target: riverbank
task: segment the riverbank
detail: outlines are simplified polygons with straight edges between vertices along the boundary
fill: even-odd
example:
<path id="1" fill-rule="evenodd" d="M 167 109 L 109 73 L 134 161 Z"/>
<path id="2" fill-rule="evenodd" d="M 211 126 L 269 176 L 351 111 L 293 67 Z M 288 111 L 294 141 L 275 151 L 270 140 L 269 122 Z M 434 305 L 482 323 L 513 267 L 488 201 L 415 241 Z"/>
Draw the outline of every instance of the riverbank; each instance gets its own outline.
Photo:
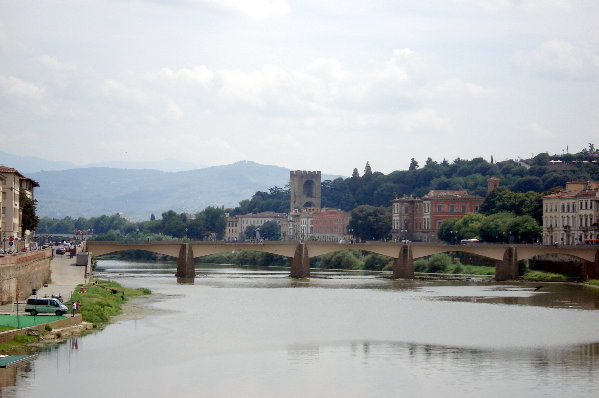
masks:
<path id="1" fill-rule="evenodd" d="M 147 288 L 131 289 L 125 288 L 115 282 L 95 279 L 86 284 L 81 284 L 75 287 L 68 302 L 65 302 L 70 308 L 75 301 L 80 301 L 80 311 L 69 324 L 63 327 L 61 320 L 71 320 L 67 317 L 38 316 L 38 319 L 48 318 L 48 323 L 40 323 L 37 327 L 20 329 L 11 328 L 4 331 L 4 334 L 15 334 L 0 344 L 0 354 L 13 354 L 17 352 L 29 352 L 39 347 L 63 341 L 70 337 L 81 335 L 93 329 L 102 328 L 111 321 L 113 317 L 123 314 L 125 308 L 129 309 L 130 313 L 136 307 L 125 307 L 126 303 L 133 298 L 150 295 L 151 293 Z M 55 328 L 54 324 L 61 325 Z M 53 318 L 62 318 L 57 320 Z"/>

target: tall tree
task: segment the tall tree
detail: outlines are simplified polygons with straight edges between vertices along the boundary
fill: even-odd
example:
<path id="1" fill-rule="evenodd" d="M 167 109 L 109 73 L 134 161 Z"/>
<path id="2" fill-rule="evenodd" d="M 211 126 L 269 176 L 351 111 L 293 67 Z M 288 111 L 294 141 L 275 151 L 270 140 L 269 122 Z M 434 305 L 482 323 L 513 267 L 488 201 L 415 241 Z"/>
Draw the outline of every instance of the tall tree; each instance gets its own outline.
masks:
<path id="1" fill-rule="evenodd" d="M 408 170 L 412 171 L 416 170 L 419 166 L 418 162 L 413 158 L 411 158 L 411 162 L 410 163 L 409 168 Z"/>
<path id="2" fill-rule="evenodd" d="M 28 197 L 22 188 L 19 193 L 19 205 L 21 209 L 22 213 L 22 229 L 21 233 L 23 237 L 26 230 L 34 231 L 38 224 L 39 224 L 40 220 L 36 213 L 36 206 L 37 200 L 32 199 Z"/>
<path id="3" fill-rule="evenodd" d="M 368 161 L 367 160 L 365 167 L 363 177 L 369 177 L 373 175 L 372 170 L 370 165 Z"/>
<path id="4" fill-rule="evenodd" d="M 351 213 L 351 217 L 349 227 L 353 235 L 363 240 L 380 240 L 388 238 L 391 230 L 391 212 L 390 207 L 376 207 L 367 205 L 363 205 L 355 208 Z"/>

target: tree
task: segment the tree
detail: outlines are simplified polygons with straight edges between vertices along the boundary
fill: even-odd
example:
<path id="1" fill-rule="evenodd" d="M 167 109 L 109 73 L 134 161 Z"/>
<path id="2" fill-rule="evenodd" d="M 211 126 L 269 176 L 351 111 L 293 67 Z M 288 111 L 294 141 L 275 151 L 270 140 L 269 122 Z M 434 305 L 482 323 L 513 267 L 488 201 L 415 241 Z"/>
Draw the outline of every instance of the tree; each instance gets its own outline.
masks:
<path id="1" fill-rule="evenodd" d="M 370 165 L 368 161 L 367 160 L 364 171 L 363 178 L 367 178 L 371 176 L 372 176 L 372 170 Z"/>
<path id="2" fill-rule="evenodd" d="M 256 239 L 257 237 L 256 231 L 258 227 L 255 225 L 251 225 L 247 226 L 244 232 L 245 238 L 246 239 Z"/>
<path id="3" fill-rule="evenodd" d="M 351 218 L 349 224 L 349 229 L 351 229 L 353 235 L 363 240 L 380 240 L 388 238 L 391 228 L 391 211 L 390 207 L 376 207 L 367 205 L 363 205 L 355 208 L 351 213 Z"/>
<path id="4" fill-rule="evenodd" d="M 212 233 L 216 234 L 217 239 L 222 239 L 225 231 L 227 222 L 225 213 L 223 209 L 209 206 L 201 212 L 196 215 L 196 219 L 199 219 L 203 228 L 202 235 L 206 235 Z"/>
<path id="5" fill-rule="evenodd" d="M 408 170 L 412 171 L 416 170 L 419 166 L 418 162 L 413 158 L 411 158 L 411 162 L 410 163 L 409 168 Z"/>
<path id="6" fill-rule="evenodd" d="M 520 179 L 514 184 L 513 189 L 516 192 L 527 192 L 529 191 L 540 192 L 544 190 L 543 184 L 542 180 L 538 177 L 534 176 L 527 176 Z"/>
<path id="7" fill-rule="evenodd" d="M 270 240 L 280 240 L 281 234 L 280 228 L 280 224 L 275 221 L 266 221 L 260 228 L 260 236 L 265 239 Z"/>
<path id="8" fill-rule="evenodd" d="M 22 228 L 21 235 L 24 236 L 26 231 L 34 231 L 38 224 L 39 224 L 40 220 L 36 213 L 36 208 L 37 200 L 32 199 L 28 197 L 22 188 L 19 193 L 19 205 L 21 209 L 22 213 Z"/>

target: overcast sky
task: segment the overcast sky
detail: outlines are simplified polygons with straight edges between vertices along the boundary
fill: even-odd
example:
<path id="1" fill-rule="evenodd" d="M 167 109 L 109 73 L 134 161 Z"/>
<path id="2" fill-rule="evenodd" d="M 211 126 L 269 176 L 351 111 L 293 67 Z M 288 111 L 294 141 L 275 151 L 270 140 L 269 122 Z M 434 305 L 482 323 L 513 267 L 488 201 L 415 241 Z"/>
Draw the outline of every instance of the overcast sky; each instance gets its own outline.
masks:
<path id="1" fill-rule="evenodd" d="M 349 175 L 355 166 L 362 172 L 366 161 L 383 173 L 407 168 L 412 156 L 422 164 L 429 155 L 435 160 L 494 156 L 496 160 L 529 156 L 541 152 L 560 153 L 568 147 L 572 153 L 599 139 L 599 0 L 370 0 L 366 1 L 336 0 L 89 0 L 55 1 L 0 0 L 0 151 L 82 164 L 99 161 L 144 161 L 171 158 L 208 166 L 248 160 L 291 168 Z"/>

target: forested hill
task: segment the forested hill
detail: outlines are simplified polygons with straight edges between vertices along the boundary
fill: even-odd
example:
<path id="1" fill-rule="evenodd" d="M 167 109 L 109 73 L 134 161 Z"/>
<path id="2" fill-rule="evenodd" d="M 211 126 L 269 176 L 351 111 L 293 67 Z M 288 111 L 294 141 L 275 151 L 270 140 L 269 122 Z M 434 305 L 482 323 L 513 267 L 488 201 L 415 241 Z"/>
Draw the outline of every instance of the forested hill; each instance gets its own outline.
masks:
<path id="1" fill-rule="evenodd" d="M 368 162 L 362 174 L 355 168 L 351 177 L 322 181 L 322 206 L 342 209 L 349 211 L 359 205 L 390 206 L 390 200 L 395 196 L 411 195 L 417 197 L 422 196 L 432 189 L 443 190 L 467 190 L 473 194 L 485 196 L 487 191 L 487 179 L 493 176 L 501 179 L 500 185 L 506 187 L 514 192 L 544 192 L 564 185 L 566 181 L 579 180 L 599 180 L 598 152 L 591 146 L 591 152 L 585 150 L 578 154 L 564 155 L 568 158 L 562 162 L 560 157 L 542 153 L 527 161 L 527 167 L 523 166 L 512 160 L 491 163 L 482 158 L 477 158 L 470 160 L 456 159 L 452 162 L 445 161 L 438 162 L 429 158 L 422 167 L 413 158 L 408 170 L 397 171 L 387 174 L 372 171 Z M 267 211 L 287 212 L 289 208 L 289 191 L 276 187 L 266 192 L 257 192 L 251 199 L 240 202 L 240 206 L 233 210 L 233 214 Z"/>

